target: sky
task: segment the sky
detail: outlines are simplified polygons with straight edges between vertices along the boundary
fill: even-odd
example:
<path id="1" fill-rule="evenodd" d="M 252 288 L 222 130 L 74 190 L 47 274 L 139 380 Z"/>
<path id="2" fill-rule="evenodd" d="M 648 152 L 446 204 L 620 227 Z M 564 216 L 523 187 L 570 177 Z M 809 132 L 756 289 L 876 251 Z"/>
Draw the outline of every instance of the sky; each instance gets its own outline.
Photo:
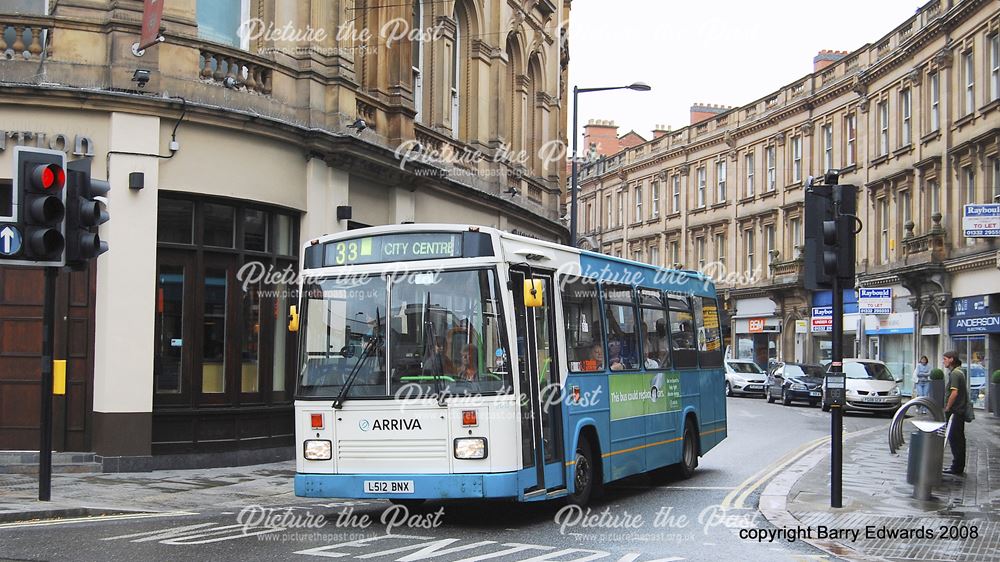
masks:
<path id="1" fill-rule="evenodd" d="M 868 43 L 875 43 L 907 19 L 926 1 L 908 0 L 724 0 L 573 0 L 570 16 L 570 51 L 568 127 L 572 127 L 572 86 L 595 87 L 626 85 L 640 80 L 652 86 L 652 92 L 616 91 L 580 94 L 579 132 L 589 119 L 612 119 L 619 127 L 619 136 L 633 129 L 648 140 L 655 125 L 668 125 L 676 129 L 689 124 L 689 108 L 694 102 L 741 106 L 758 99 L 812 72 L 813 58 L 821 49 L 853 51 Z"/>

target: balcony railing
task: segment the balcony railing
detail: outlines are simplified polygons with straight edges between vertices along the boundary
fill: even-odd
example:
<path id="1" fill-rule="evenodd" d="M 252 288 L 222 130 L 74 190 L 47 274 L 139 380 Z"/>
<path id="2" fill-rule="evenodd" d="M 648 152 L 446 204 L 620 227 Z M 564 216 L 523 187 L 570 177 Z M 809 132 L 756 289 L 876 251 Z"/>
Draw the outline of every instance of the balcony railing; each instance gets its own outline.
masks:
<path id="1" fill-rule="evenodd" d="M 202 80 L 218 84 L 231 89 L 249 91 L 267 95 L 271 93 L 272 83 L 272 70 L 267 62 L 249 54 L 219 46 L 203 47 L 200 52 L 199 65 L 199 75 Z"/>
<path id="2" fill-rule="evenodd" d="M 0 15 L 0 56 L 4 60 L 39 60 L 43 53 L 48 57 L 49 52 L 45 52 L 47 35 L 52 30 L 52 18 L 41 16 L 30 16 Z"/>

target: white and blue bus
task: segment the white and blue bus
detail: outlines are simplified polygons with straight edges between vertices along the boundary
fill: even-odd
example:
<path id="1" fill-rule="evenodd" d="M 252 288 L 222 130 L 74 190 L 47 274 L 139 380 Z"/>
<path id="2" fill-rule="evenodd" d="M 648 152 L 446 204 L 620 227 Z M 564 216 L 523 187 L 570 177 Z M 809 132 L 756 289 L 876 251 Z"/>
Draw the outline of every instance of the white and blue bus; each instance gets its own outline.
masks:
<path id="1" fill-rule="evenodd" d="M 414 224 L 370 228 L 321 237 L 305 246 L 299 302 L 288 327 L 299 332 L 299 368 L 295 405 L 297 456 L 295 494 L 308 497 L 377 498 L 400 502 L 433 499 L 496 498 L 530 501 L 564 497 L 583 505 L 608 482 L 668 466 L 685 478 L 697 468 L 698 459 L 726 437 L 722 335 L 715 289 L 710 279 L 696 272 L 669 270 L 475 226 Z"/>

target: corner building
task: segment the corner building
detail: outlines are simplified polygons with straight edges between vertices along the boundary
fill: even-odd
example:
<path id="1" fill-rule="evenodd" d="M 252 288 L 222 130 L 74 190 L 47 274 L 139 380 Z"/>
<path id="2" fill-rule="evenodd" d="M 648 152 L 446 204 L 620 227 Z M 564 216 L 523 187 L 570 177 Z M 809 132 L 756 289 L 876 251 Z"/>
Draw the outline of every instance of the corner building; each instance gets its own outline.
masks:
<path id="1" fill-rule="evenodd" d="M 582 245 L 596 250 L 660 265 L 704 270 L 719 280 L 720 294 L 731 318 L 730 343 L 734 356 L 756 360 L 762 367 L 772 360 L 821 362 L 830 360 L 831 344 L 823 317 L 813 317 L 813 309 L 832 303 L 830 292 L 809 292 L 802 287 L 803 203 L 805 180 L 831 169 L 841 170 L 840 182 L 859 186 L 858 209 L 865 226 L 858 238 L 857 288 L 891 288 L 891 307 L 886 314 L 859 314 L 855 290 L 846 290 L 845 349 L 848 355 L 880 359 L 905 380 L 904 392 L 910 392 L 915 361 L 925 354 L 936 367 L 944 350 L 957 349 L 968 368 L 978 406 L 987 392 L 986 374 L 1000 368 L 1000 256 L 997 238 L 965 238 L 962 226 L 964 205 L 1000 202 L 1000 12 L 996 3 L 982 0 L 934 1 L 884 36 L 854 52 L 823 51 L 814 59 L 814 72 L 741 107 L 692 107 L 692 124 L 588 165 L 581 174 L 580 213 Z"/>
<path id="2" fill-rule="evenodd" d="M 564 142 L 569 1 L 543 0 L 527 4 L 485 0 L 374 2 L 362 0 L 172 0 L 164 4 L 163 41 L 137 56 L 143 2 L 20 0 L 0 3 L 0 186 L 10 186 L 14 145 L 64 150 L 68 158 L 93 157 L 94 177 L 110 179 L 110 221 L 99 230 L 111 249 L 84 271 L 59 276 L 56 357 L 68 359 L 68 394 L 55 398 L 55 449 L 98 453 L 106 471 L 235 464 L 290 457 L 296 339 L 283 328 L 303 243 L 321 235 L 369 225 L 421 222 L 482 224 L 548 240 L 563 240 L 568 235 L 558 218 L 564 162 L 535 156 L 549 143 Z M 0 266 L 0 451 L 38 448 L 39 366 L 43 284 L 40 270 Z M 292 274 L 259 278 L 240 274 L 247 266 Z M 400 158 L 418 144 L 425 158 Z"/>

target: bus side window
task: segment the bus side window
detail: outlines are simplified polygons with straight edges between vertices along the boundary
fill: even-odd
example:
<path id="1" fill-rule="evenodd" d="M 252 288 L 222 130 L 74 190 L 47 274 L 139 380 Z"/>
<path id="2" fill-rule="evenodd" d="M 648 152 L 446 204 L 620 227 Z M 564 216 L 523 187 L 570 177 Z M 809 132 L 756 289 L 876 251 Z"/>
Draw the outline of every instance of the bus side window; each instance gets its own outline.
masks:
<path id="1" fill-rule="evenodd" d="M 723 353 L 720 321 L 716 299 L 706 297 L 693 297 L 695 308 L 696 324 L 699 328 L 698 338 L 699 346 L 699 362 L 702 367 L 717 367 L 722 366 Z"/>
<path id="2" fill-rule="evenodd" d="M 642 339 L 642 347 L 644 355 L 643 366 L 647 369 L 669 368 L 670 364 L 670 345 L 667 326 L 668 320 L 662 295 L 658 290 L 640 289 L 639 295 L 640 312 L 641 318 L 640 335 Z"/>
<path id="3" fill-rule="evenodd" d="M 611 371 L 640 369 L 639 357 L 640 353 L 636 321 L 636 314 L 632 288 L 624 285 L 604 285 L 604 300 L 608 349 L 607 361 Z"/>
<path id="4" fill-rule="evenodd" d="M 556 287 L 562 287 L 562 295 L 567 359 L 570 372 L 586 372 L 603 371 L 605 367 L 604 355 L 603 329 L 599 305 L 597 282 L 578 279 L 561 279 L 556 282 Z"/>
<path id="5" fill-rule="evenodd" d="M 668 298 L 670 339 L 674 368 L 692 368 L 698 366 L 698 351 L 696 339 L 697 335 L 695 331 L 695 320 L 688 297 L 682 295 L 670 294 Z"/>

